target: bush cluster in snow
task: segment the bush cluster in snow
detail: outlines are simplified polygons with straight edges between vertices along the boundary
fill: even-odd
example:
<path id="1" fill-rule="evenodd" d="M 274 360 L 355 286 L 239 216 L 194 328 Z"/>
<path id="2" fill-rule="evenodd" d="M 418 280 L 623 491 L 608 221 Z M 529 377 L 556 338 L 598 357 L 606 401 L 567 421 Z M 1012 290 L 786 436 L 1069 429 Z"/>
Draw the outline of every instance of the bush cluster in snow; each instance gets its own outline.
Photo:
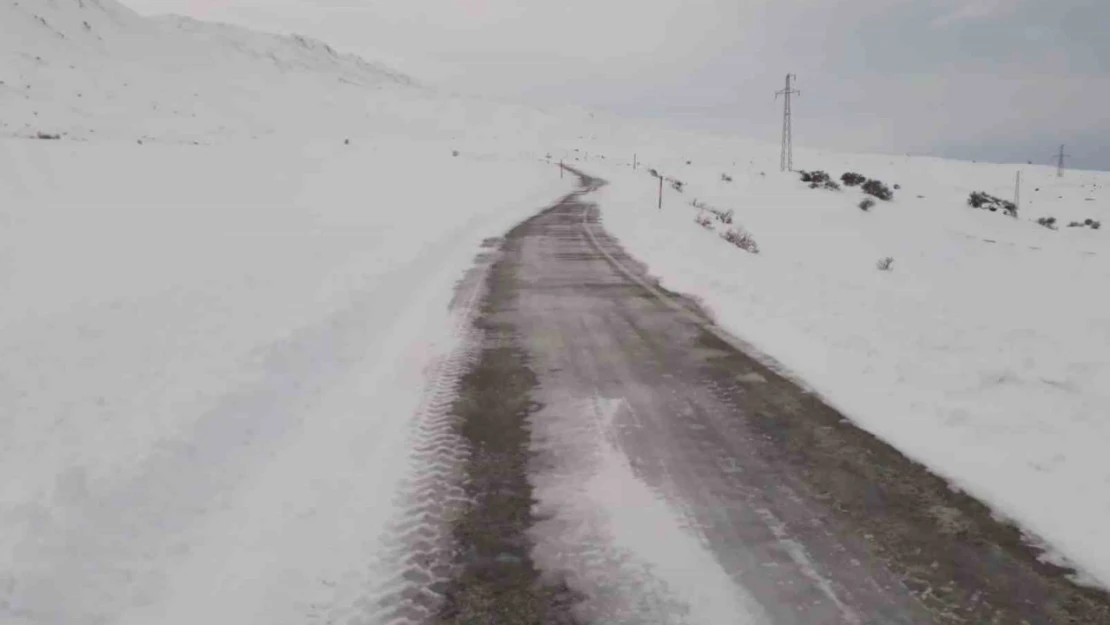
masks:
<path id="1" fill-rule="evenodd" d="M 750 253 L 755 254 L 759 254 L 759 248 L 754 238 L 750 233 L 740 226 L 737 226 L 729 229 L 721 235 L 725 240 Z"/>
<path id="2" fill-rule="evenodd" d="M 721 178 L 722 182 L 733 182 L 733 178 L 729 175 L 725 173 L 721 173 Z"/>
<path id="3" fill-rule="evenodd" d="M 847 172 L 841 175 L 841 180 L 846 186 L 853 187 L 858 186 L 867 181 L 866 177 L 858 173 L 852 172 Z"/>
<path id="4" fill-rule="evenodd" d="M 1099 221 L 1088 218 L 1083 221 L 1084 222 L 1073 221 L 1068 224 L 1068 228 L 1081 227 L 1088 227 L 1094 230 L 1100 229 L 1101 225 Z"/>
<path id="5" fill-rule="evenodd" d="M 969 206 L 974 208 L 988 210 L 992 212 L 996 212 L 1001 209 L 1007 214 L 1013 217 L 1017 217 L 1017 207 L 1013 202 L 1007 201 L 981 191 L 975 191 L 970 194 L 968 201 Z"/>
<path id="6" fill-rule="evenodd" d="M 734 211 L 719 209 L 695 199 L 689 203 L 696 208 L 700 209 L 698 214 L 695 218 L 695 223 L 710 231 L 714 231 L 713 218 L 729 227 L 720 235 L 723 239 L 750 253 L 758 254 L 760 250 L 752 234 L 741 226 L 732 226 L 734 219 Z"/>
<path id="7" fill-rule="evenodd" d="M 876 265 L 879 270 L 884 271 L 891 271 L 894 260 L 892 257 L 884 257 L 878 261 Z"/>
<path id="8" fill-rule="evenodd" d="M 840 190 L 840 185 L 830 178 L 830 176 L 824 171 L 817 170 L 812 172 L 800 171 L 801 181 L 808 183 L 811 189 L 824 188 L 830 190 Z"/>
<path id="9" fill-rule="evenodd" d="M 706 203 L 700 202 L 696 199 L 690 203 L 694 207 L 713 214 L 717 220 L 727 225 L 733 224 L 734 211 L 730 209 L 726 211 L 712 206 Z"/>
<path id="10" fill-rule="evenodd" d="M 865 212 L 870 210 L 876 203 L 874 199 L 870 198 L 865 198 L 859 203 L 858 207 Z"/>
<path id="11" fill-rule="evenodd" d="M 802 170 L 799 172 L 802 182 L 814 184 L 815 183 L 819 185 L 830 180 L 829 174 L 821 170 L 817 170 L 810 172 Z"/>
<path id="12" fill-rule="evenodd" d="M 856 172 L 846 172 L 841 175 L 840 179 L 846 186 L 853 187 L 860 186 L 862 191 L 867 194 L 888 202 L 893 199 L 894 194 L 892 190 L 880 180 L 874 179 L 870 179 L 863 175 Z M 871 202 L 865 209 L 861 202 L 860 209 L 867 210 L 875 204 Z M 901 189 L 900 185 L 895 184 L 893 189 Z"/>
<path id="13" fill-rule="evenodd" d="M 889 201 L 893 199 L 894 193 L 889 187 L 880 180 L 867 178 L 861 174 L 854 172 L 845 172 L 840 179 L 846 186 L 853 187 L 859 186 L 864 193 L 884 201 Z M 809 183 L 810 188 L 825 188 L 831 190 L 841 190 L 840 185 L 825 172 L 820 170 L 810 171 L 800 171 L 801 181 Z M 873 204 L 868 205 L 865 209 L 861 202 L 860 208 L 867 211 Z"/>
<path id="14" fill-rule="evenodd" d="M 1042 217 L 1037 219 L 1036 223 L 1046 228 L 1054 230 L 1056 229 L 1056 218 L 1051 216 L 1047 217 Z"/>
<path id="15" fill-rule="evenodd" d="M 893 200 L 893 191 L 879 180 L 869 179 L 860 186 L 864 193 L 871 195 L 881 200 L 888 201 Z"/>

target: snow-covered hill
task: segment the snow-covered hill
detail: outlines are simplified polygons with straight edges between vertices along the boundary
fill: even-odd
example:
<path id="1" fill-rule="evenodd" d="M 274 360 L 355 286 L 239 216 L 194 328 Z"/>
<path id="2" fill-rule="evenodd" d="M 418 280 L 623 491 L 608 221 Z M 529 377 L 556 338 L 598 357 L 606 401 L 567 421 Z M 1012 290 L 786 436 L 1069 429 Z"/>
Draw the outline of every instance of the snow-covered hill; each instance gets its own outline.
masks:
<path id="1" fill-rule="evenodd" d="M 30 136 L 38 133 L 59 134 L 72 139 L 115 138 L 207 141 L 242 136 L 260 136 L 283 131 L 320 135 L 354 131 L 358 120 L 364 120 L 367 98 L 384 89 L 395 94 L 415 86 L 412 79 L 354 56 L 340 55 L 323 43 L 296 36 L 275 36 L 226 25 L 203 23 L 185 17 L 144 18 L 112 0 L 0 0 L 0 135 Z"/>

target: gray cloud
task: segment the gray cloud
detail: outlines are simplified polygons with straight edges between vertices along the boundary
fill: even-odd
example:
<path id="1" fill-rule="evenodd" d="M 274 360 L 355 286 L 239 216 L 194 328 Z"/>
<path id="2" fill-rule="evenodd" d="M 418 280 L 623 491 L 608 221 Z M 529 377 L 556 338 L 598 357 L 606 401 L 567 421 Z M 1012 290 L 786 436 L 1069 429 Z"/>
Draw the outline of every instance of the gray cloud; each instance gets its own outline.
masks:
<path id="1" fill-rule="evenodd" d="M 800 142 L 851 149 L 927 153 L 992 160 L 1036 160 L 1066 141 L 1077 166 L 1110 169 L 1110 117 L 1103 111 L 1110 96 L 1110 40 L 1102 32 L 1110 21 L 1110 2 L 1097 0 L 843 0 L 833 3 L 814 0 L 561 0 L 123 0 L 141 11 L 179 12 L 279 31 L 295 31 L 329 40 L 338 47 L 384 60 L 429 82 L 460 90 L 546 103 L 571 103 L 605 108 L 628 115 L 670 119 L 680 124 L 774 140 L 779 128 L 773 93 L 788 70 L 798 74 L 803 95 L 797 106 L 797 135 Z"/>

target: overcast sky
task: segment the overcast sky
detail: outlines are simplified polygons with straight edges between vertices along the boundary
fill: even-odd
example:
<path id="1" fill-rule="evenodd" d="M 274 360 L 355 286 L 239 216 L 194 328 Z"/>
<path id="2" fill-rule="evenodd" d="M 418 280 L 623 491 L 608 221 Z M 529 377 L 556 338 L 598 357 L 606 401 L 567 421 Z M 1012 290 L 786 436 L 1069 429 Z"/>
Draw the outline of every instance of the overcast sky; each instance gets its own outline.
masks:
<path id="1" fill-rule="evenodd" d="M 326 40 L 336 48 L 386 62 L 425 83 L 530 102 L 585 105 L 633 116 L 670 119 L 682 125 L 777 140 L 782 111 L 773 99 L 787 71 L 797 74 L 802 95 L 795 107 L 795 138 L 801 144 L 898 153 L 929 153 L 971 159 L 1046 163 L 1063 142 L 1077 167 L 1110 169 L 1110 0 L 122 0 L 142 13 L 179 13 L 279 32 L 296 32 Z"/>

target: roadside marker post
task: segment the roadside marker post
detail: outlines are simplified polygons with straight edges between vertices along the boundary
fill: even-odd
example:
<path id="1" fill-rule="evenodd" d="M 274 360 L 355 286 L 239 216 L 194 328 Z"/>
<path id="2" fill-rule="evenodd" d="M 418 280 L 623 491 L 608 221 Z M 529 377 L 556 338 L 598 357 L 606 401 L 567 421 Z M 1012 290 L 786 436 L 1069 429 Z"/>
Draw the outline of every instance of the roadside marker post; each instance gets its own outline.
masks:
<path id="1" fill-rule="evenodd" d="M 660 211 L 662 207 L 663 191 L 663 176 L 659 174 L 659 185 L 658 204 L 658 208 Z"/>

